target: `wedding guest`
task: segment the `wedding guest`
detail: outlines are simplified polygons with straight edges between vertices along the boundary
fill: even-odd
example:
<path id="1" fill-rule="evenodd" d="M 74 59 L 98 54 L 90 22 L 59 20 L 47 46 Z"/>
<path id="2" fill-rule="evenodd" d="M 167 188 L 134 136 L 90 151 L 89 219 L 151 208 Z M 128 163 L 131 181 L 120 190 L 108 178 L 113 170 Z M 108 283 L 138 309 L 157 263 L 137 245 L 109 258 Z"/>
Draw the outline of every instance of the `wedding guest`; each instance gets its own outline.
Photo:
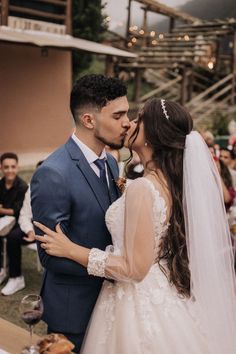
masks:
<path id="1" fill-rule="evenodd" d="M 30 199 L 30 189 L 29 187 L 26 193 L 20 214 L 17 226 L 8 234 L 7 243 L 7 252 L 9 264 L 9 278 L 7 284 L 1 289 L 1 294 L 6 296 L 11 295 L 21 290 L 25 287 L 25 279 L 22 274 L 21 265 L 22 252 L 21 251 L 21 246 L 29 244 L 35 242 L 35 237 L 34 228 L 32 222 L 31 197 Z M 43 163 L 40 161 L 36 167 L 38 167 Z"/>
<path id="2" fill-rule="evenodd" d="M 15 153 L 9 152 L 2 154 L 0 158 L 1 170 L 3 177 L 0 181 L 0 218 L 7 215 L 16 217 L 16 224 L 14 227 L 15 229 L 18 225 L 18 221 L 20 210 L 22 206 L 24 198 L 26 192 L 28 187 L 26 183 L 18 176 L 18 156 Z M 2 260 L 0 256 L 0 284 L 7 278 L 6 269 L 2 269 Z M 0 254 L 2 254 L 2 240 L 0 240 Z"/>
<path id="3" fill-rule="evenodd" d="M 233 187 L 236 188 L 236 172 L 233 168 L 235 161 L 235 156 L 233 151 L 228 149 L 229 148 L 221 148 L 220 151 L 220 157 L 219 155 L 220 160 L 224 162 L 224 163 L 228 168 L 232 178 Z"/>

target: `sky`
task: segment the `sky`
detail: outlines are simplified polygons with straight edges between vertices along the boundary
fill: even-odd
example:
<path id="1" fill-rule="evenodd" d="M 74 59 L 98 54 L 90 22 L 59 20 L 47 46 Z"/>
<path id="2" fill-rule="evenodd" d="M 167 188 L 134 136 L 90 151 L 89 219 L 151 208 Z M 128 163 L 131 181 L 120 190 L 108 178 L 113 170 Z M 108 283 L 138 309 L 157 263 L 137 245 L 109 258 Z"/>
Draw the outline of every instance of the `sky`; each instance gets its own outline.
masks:
<path id="1" fill-rule="evenodd" d="M 105 12 L 111 19 L 109 26 L 110 29 L 121 33 L 125 33 L 125 26 L 127 18 L 127 10 L 128 0 L 103 0 L 102 2 L 107 4 L 105 8 Z M 143 18 L 143 10 L 140 9 L 141 4 L 140 4 L 132 0 L 131 17 L 131 26 L 136 25 L 141 25 Z M 164 1 L 159 1 L 164 4 L 173 7 L 177 7 L 185 4 L 189 0 L 166 0 Z M 162 21 L 165 17 L 149 12 L 148 15 L 148 24 L 154 23 L 158 22 L 158 20 Z"/>

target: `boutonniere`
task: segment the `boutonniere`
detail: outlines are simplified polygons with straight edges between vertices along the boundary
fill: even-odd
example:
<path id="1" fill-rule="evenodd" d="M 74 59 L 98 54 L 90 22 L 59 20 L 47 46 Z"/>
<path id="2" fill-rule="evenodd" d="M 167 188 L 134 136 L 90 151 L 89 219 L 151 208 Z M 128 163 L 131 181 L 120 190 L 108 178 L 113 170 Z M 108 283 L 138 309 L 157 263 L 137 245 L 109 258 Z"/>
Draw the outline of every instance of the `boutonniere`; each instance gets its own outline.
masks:
<path id="1" fill-rule="evenodd" d="M 123 177 L 119 177 L 115 182 L 117 186 L 121 193 L 122 193 L 124 192 L 126 187 L 126 183 L 127 179 Z"/>

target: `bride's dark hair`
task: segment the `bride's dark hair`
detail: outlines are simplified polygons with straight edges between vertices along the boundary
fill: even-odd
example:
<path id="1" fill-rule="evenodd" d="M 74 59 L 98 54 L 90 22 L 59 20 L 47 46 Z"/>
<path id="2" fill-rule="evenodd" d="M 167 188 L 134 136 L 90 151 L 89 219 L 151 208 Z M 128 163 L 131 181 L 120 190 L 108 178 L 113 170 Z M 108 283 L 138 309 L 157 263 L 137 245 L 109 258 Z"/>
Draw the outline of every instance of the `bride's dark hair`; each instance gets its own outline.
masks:
<path id="1" fill-rule="evenodd" d="M 190 273 L 188 265 L 188 259 L 185 232 L 184 216 L 183 211 L 183 156 L 185 145 L 186 136 L 191 132 L 193 125 L 192 119 L 190 115 L 182 106 L 177 103 L 169 101 L 164 101 L 167 114 L 169 118 L 166 117 L 160 100 L 154 98 L 147 101 L 139 115 L 139 120 L 137 126 L 136 137 L 138 132 L 140 123 L 144 122 L 144 132 L 147 143 L 152 147 L 153 151 L 152 160 L 148 162 L 148 167 L 153 170 L 159 169 L 163 174 L 168 186 L 172 199 L 172 203 L 171 214 L 167 234 L 162 238 L 157 262 L 158 261 L 163 271 L 169 279 L 172 284 L 176 287 L 179 293 L 185 296 L 190 296 Z M 167 274 L 159 262 L 163 259 L 167 265 L 169 272 Z"/>

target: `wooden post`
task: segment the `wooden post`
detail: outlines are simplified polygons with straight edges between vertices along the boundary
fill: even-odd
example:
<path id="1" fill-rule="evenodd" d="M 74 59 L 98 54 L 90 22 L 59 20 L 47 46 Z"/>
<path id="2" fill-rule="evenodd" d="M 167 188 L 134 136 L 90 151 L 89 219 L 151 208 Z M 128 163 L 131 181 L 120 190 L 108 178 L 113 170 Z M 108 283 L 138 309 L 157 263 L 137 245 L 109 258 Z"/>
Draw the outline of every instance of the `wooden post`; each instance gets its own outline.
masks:
<path id="1" fill-rule="evenodd" d="M 187 102 L 188 92 L 188 81 L 187 68 L 185 67 L 183 67 L 182 72 L 182 77 L 181 92 L 181 96 L 180 101 L 181 105 L 183 105 Z"/>
<path id="2" fill-rule="evenodd" d="M 72 34 L 72 2 L 71 0 L 67 0 L 66 7 L 66 19 L 65 23 L 66 29 L 66 34 Z"/>
<path id="3" fill-rule="evenodd" d="M 220 41 L 217 37 L 216 43 L 215 41 L 216 45 L 215 52 L 215 58 L 216 60 L 214 69 L 215 71 L 219 71 L 220 67 Z"/>
<path id="4" fill-rule="evenodd" d="M 169 33 L 172 33 L 175 25 L 175 18 L 171 17 L 170 16 L 169 29 Z"/>
<path id="5" fill-rule="evenodd" d="M 147 46 L 147 13 L 148 11 L 147 7 L 143 7 L 142 9 L 144 10 L 143 25 L 142 28 L 144 32 L 143 40 L 142 41 L 144 46 Z"/>
<path id="6" fill-rule="evenodd" d="M 6 26 L 8 25 L 8 21 L 9 7 L 9 0 L 2 0 L 1 3 L 1 24 L 2 26 Z"/>
<path id="7" fill-rule="evenodd" d="M 187 98 L 188 102 L 192 99 L 193 89 L 193 68 L 190 68 L 188 72 L 188 93 Z"/>
<path id="8" fill-rule="evenodd" d="M 233 45 L 233 49 L 232 66 L 232 74 L 233 72 L 232 86 L 231 103 L 234 104 L 236 103 L 236 96 L 235 98 L 236 92 L 236 27 L 234 27 L 234 32 Z"/>
<path id="9" fill-rule="evenodd" d="M 126 45 L 128 48 L 128 44 L 130 36 L 130 30 L 129 30 L 131 22 L 131 1 L 133 0 L 129 0 L 128 3 L 128 8 L 127 6 L 128 14 L 127 19 L 126 34 Z"/>
<path id="10" fill-rule="evenodd" d="M 114 64 L 113 57 L 109 55 L 107 55 L 106 58 L 105 71 L 105 75 L 110 77 L 114 76 Z"/>
<path id="11" fill-rule="evenodd" d="M 140 97 L 141 89 L 142 70 L 139 68 L 136 69 L 134 85 L 133 100 L 134 102 L 138 102 Z"/>

